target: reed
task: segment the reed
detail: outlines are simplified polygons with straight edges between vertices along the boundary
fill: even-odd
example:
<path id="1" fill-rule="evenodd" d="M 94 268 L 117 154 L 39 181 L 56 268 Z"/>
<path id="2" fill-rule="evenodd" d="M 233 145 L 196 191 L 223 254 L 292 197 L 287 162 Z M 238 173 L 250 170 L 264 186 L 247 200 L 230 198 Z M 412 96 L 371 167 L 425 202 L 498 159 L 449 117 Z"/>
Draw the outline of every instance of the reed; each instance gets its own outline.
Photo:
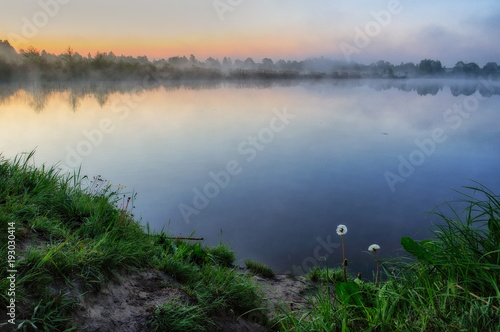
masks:
<path id="1" fill-rule="evenodd" d="M 256 261 L 250 259 L 246 259 L 244 262 L 249 271 L 254 274 L 259 275 L 265 278 L 271 278 L 275 276 L 274 272 L 271 267 L 260 262 L 256 262 Z"/>

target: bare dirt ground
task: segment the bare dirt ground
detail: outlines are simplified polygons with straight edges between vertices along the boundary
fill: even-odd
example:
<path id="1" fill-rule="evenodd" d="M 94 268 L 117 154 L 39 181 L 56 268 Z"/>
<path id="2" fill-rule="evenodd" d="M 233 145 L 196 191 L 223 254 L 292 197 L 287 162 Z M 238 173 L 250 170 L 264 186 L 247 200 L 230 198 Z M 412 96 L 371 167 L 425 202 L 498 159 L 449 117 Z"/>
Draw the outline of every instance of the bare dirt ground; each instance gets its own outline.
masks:
<path id="1" fill-rule="evenodd" d="M 187 297 L 179 288 L 179 284 L 172 278 L 159 271 L 148 270 L 143 272 L 129 273 L 122 274 L 119 280 L 109 283 L 96 294 L 88 293 L 80 298 L 80 305 L 74 316 L 75 323 L 80 326 L 79 331 L 121 331 L 125 332 L 140 331 L 147 331 L 147 321 L 153 312 L 156 305 L 160 305 L 170 299 L 177 298 L 181 299 Z"/>
<path id="2" fill-rule="evenodd" d="M 74 316 L 74 321 L 79 331 L 107 332 L 116 331 L 124 332 L 149 331 L 147 323 L 152 316 L 156 306 L 175 298 L 184 301 L 189 300 L 189 296 L 180 289 L 181 285 L 171 277 L 160 271 L 151 269 L 140 272 L 122 273 L 116 281 L 108 283 L 97 293 L 88 293 L 80 298 L 80 305 Z M 298 303 L 306 303 L 302 295 L 306 294 L 307 288 L 302 278 L 285 275 L 277 275 L 270 279 L 254 276 L 253 280 L 260 285 L 265 294 L 265 302 L 270 309 L 271 317 L 274 310 L 278 310 L 283 304 L 290 309 L 290 303 L 294 303 L 291 308 Z M 240 332 L 253 331 L 259 332 L 269 330 L 262 324 L 266 321 L 259 312 L 249 313 L 248 318 L 240 318 L 233 316 L 220 317 L 216 322 L 223 331 L 236 331 Z"/>
<path id="3" fill-rule="evenodd" d="M 267 306 L 270 310 L 270 316 L 273 316 L 273 311 L 290 310 L 297 310 L 299 306 L 308 306 L 307 295 L 310 289 L 310 283 L 306 283 L 305 278 L 296 276 L 286 275 L 278 275 L 273 278 L 263 278 L 258 276 L 254 276 L 253 279 L 261 288 L 265 292 Z"/>

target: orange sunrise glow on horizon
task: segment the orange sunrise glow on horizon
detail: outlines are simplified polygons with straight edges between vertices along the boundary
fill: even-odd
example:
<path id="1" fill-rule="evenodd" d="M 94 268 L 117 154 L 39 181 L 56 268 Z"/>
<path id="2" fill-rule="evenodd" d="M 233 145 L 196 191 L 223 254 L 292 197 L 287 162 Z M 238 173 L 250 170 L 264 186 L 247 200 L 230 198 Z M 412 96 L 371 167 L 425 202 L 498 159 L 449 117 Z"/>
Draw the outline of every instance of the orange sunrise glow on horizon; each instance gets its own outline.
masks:
<path id="1" fill-rule="evenodd" d="M 424 1 L 417 4 L 394 0 L 379 2 L 368 1 L 344 2 L 319 1 L 307 4 L 302 1 L 246 1 L 234 2 L 234 6 L 217 7 L 217 2 L 200 2 L 196 1 L 170 2 L 145 1 L 141 3 L 124 3 L 117 1 L 91 1 L 47 0 L 28 4 L 11 2 L 7 7 L 9 15 L 2 19 L 2 40 L 9 40 L 17 50 L 31 46 L 56 54 L 62 53 L 69 46 L 82 55 L 111 52 L 117 55 L 146 56 L 152 59 L 194 55 L 199 59 L 228 57 L 243 59 L 250 56 L 257 60 L 267 57 L 273 59 L 302 59 L 321 56 L 334 59 L 342 59 L 348 56 L 350 60 L 365 62 L 384 60 L 396 62 L 413 61 L 429 57 L 439 59 L 451 67 L 459 58 L 482 63 L 500 57 L 500 49 L 489 46 L 492 40 L 499 40 L 499 29 L 495 29 L 495 7 L 499 11 L 500 5 L 494 1 L 485 1 L 471 13 L 466 1 L 454 2 L 454 16 L 435 16 L 444 11 L 447 4 Z"/>

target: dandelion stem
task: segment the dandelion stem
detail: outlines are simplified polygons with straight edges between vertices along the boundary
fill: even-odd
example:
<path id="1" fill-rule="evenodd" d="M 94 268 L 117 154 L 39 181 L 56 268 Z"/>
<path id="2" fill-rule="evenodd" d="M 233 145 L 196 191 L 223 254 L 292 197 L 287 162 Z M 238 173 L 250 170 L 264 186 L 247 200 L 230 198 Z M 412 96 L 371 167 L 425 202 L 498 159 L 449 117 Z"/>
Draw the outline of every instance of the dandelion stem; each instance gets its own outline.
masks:
<path id="1" fill-rule="evenodd" d="M 347 277 L 346 266 L 345 251 L 344 244 L 344 240 L 343 235 L 341 235 L 342 245 L 343 258 L 343 262 L 344 276 L 345 282 L 347 282 Z"/>

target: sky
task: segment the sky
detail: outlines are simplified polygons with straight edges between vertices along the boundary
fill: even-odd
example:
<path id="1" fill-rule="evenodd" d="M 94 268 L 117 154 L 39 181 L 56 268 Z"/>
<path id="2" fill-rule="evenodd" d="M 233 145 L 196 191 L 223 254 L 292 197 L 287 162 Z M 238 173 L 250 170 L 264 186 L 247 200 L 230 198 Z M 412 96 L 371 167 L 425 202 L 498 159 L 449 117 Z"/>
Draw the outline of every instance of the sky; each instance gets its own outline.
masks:
<path id="1" fill-rule="evenodd" d="M 481 66 L 490 61 L 500 62 L 500 0 L 463 1 L 405 0 L 363 0 L 359 1 L 331 0 L 149 0 L 134 1 L 114 0 L 32 0 L 14 1 L 0 0 L 2 4 L 0 16 L 0 40 L 8 40 L 18 51 L 31 45 L 38 49 L 57 54 L 63 53 L 69 46 L 82 55 L 113 51 L 117 55 L 145 55 L 150 59 L 155 59 L 194 54 L 200 61 L 210 57 L 221 59 L 225 56 L 245 60 L 248 56 L 259 62 L 266 57 L 275 60 L 301 60 L 312 57 L 322 57 L 366 63 L 383 60 L 398 64 L 402 62 L 417 62 L 426 58 L 440 60 L 446 67 L 453 67 L 456 61 L 475 62 Z"/>

